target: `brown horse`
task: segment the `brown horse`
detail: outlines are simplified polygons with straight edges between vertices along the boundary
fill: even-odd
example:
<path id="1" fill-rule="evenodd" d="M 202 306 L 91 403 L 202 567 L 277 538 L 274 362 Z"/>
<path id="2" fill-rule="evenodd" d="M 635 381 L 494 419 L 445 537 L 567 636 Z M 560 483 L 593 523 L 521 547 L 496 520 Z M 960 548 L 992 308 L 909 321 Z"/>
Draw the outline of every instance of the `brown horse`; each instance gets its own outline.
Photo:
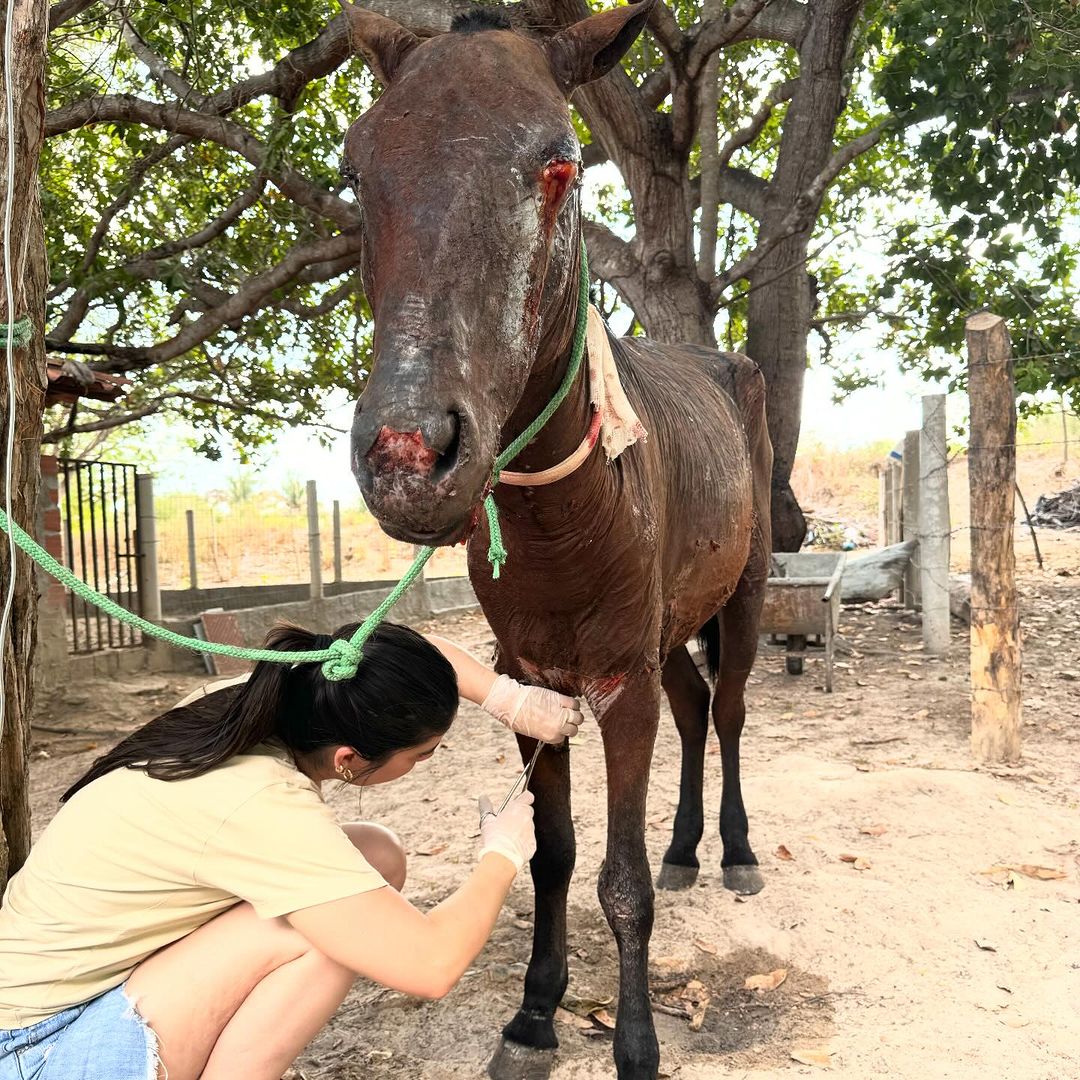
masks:
<path id="1" fill-rule="evenodd" d="M 509 562 L 496 581 L 486 561 L 487 527 L 475 510 L 487 489 L 496 455 L 546 406 L 569 366 L 580 277 L 580 150 L 566 101 L 576 87 L 611 70 L 641 31 L 653 3 L 648 0 L 591 16 L 541 42 L 517 33 L 497 8 L 458 19 L 451 33 L 423 41 L 387 18 L 346 6 L 355 42 L 386 89 L 347 134 L 343 171 L 354 185 L 365 229 L 364 281 L 375 322 L 375 363 L 356 413 L 352 435 L 352 466 L 366 501 L 390 536 L 418 544 L 450 544 L 469 538 L 470 576 L 499 643 L 500 670 L 588 699 L 601 729 L 607 768 L 609 840 L 597 892 L 619 947 L 621 981 L 614 1052 L 620 1078 L 655 1077 L 659 1058 L 647 987 L 647 948 L 653 920 L 653 893 L 644 839 L 646 797 L 662 687 L 668 694 L 684 748 L 680 806 L 659 881 L 662 887 L 687 887 L 696 877 L 703 824 L 702 783 L 710 694 L 685 645 L 702 627 L 719 680 L 711 711 L 721 745 L 724 781 L 720 815 L 725 886 L 745 893 L 761 888 L 739 786 L 738 745 L 744 718 L 744 684 L 755 656 L 758 618 L 770 552 L 769 493 L 772 454 L 765 426 L 763 378 L 746 357 L 637 339 L 610 339 L 621 381 L 649 436 L 609 464 L 598 447 L 571 476 L 549 485 L 496 488 Z M 567 985 L 566 900 L 576 852 L 570 809 L 570 753 L 542 753 L 533 776 L 538 849 L 531 866 L 536 895 L 535 934 L 522 1007 L 507 1027 L 489 1071 L 499 1079 L 543 1073 L 557 1044 L 552 1018 Z M 588 389 L 582 374 L 553 418 L 513 465 L 514 470 L 541 471 L 572 454 L 591 423 Z"/>

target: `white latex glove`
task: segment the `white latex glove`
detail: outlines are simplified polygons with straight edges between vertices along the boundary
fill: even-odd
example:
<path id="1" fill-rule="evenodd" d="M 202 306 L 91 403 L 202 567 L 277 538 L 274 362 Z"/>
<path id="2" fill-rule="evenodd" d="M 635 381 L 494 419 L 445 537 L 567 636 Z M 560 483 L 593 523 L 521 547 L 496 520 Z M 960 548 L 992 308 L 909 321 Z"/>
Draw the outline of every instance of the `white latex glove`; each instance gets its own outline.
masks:
<path id="1" fill-rule="evenodd" d="M 481 841 L 478 858 L 492 852 L 502 855 L 511 861 L 519 873 L 535 852 L 536 846 L 533 817 L 533 792 L 526 790 L 510 801 L 502 813 L 496 814 L 489 798 L 483 795 L 479 800 Z"/>
<path id="2" fill-rule="evenodd" d="M 575 735 L 583 720 L 578 700 L 547 689 L 523 684 L 502 673 L 496 680 L 481 707 L 511 730 L 546 743 L 558 745 L 567 737 Z"/>

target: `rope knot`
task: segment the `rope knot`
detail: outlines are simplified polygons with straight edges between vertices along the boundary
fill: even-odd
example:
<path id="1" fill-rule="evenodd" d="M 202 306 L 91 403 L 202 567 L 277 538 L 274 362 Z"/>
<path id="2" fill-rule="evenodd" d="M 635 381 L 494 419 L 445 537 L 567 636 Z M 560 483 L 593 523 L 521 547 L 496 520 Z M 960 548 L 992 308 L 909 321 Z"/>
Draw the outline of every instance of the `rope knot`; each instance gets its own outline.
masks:
<path id="1" fill-rule="evenodd" d="M 330 643 L 328 650 L 331 655 L 323 662 L 321 669 L 323 676 L 331 681 L 342 681 L 352 678 L 357 672 L 360 663 L 363 658 L 362 648 L 345 639 L 335 639 Z"/>

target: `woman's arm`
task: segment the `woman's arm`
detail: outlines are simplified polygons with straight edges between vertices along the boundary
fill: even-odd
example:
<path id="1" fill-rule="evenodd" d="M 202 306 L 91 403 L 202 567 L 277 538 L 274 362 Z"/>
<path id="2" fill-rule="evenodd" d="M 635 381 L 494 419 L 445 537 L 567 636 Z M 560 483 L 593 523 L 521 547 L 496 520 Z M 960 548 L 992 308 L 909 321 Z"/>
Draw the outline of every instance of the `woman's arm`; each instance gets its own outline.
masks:
<path id="1" fill-rule="evenodd" d="M 460 695 L 470 701 L 479 705 L 486 699 L 497 679 L 496 673 L 478 661 L 470 654 L 447 639 L 434 635 L 424 635 L 427 640 L 436 647 L 451 664 L 456 673 Z"/>
<path id="2" fill-rule="evenodd" d="M 504 674 L 498 675 L 455 644 L 438 636 L 426 635 L 427 640 L 438 648 L 455 669 L 460 695 L 477 704 L 513 731 L 544 742 L 559 744 L 567 737 L 575 734 L 583 719 L 578 700 L 547 689 L 523 684 Z"/>
<path id="3" fill-rule="evenodd" d="M 481 824 L 482 839 L 478 865 L 462 887 L 425 915 L 389 886 L 291 913 L 287 920 L 318 950 L 347 969 L 397 990 L 427 998 L 441 998 L 452 988 L 485 945 L 516 875 L 535 850 L 531 791 L 518 796 L 500 815 L 486 814 Z"/>

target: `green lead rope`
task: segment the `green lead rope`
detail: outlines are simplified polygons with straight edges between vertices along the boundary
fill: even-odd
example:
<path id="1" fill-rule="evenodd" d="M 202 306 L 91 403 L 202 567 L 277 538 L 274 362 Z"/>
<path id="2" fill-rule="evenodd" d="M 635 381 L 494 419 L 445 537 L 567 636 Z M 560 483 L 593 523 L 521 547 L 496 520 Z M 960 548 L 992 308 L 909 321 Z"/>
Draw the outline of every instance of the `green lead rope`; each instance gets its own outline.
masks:
<path id="1" fill-rule="evenodd" d="M 16 349 L 25 347 L 31 340 L 34 325 L 29 317 L 25 317 L 12 324 L 0 323 L 0 348 L 6 348 L 9 344 Z"/>
<path id="2" fill-rule="evenodd" d="M 248 648 L 190 638 L 155 624 L 122 607 L 110 598 L 96 591 L 61 564 L 0 509 L 0 529 L 10 534 L 21 549 L 43 569 L 83 599 L 118 620 L 138 629 L 147 635 L 181 648 L 254 662 L 295 663 L 322 662 L 322 673 L 328 680 L 339 681 L 354 677 L 363 658 L 363 645 L 390 610 L 420 574 L 436 549 L 430 546 L 421 548 L 407 572 L 384 600 L 363 622 L 350 639 L 335 639 L 326 650 L 295 652 Z M 497 458 L 491 480 L 492 489 L 498 482 L 500 473 L 535 436 L 564 400 L 580 368 L 585 346 L 588 309 L 588 270 L 585 246 L 581 241 L 581 272 L 574 345 L 567 373 L 555 396 L 539 416 Z M 508 555 L 502 541 L 497 508 L 490 490 L 484 499 L 490 537 L 488 556 L 496 580 Z M 1 348 L 10 334 L 13 347 L 22 347 L 29 342 L 32 326 L 28 318 L 11 325 L 0 324 Z"/>

